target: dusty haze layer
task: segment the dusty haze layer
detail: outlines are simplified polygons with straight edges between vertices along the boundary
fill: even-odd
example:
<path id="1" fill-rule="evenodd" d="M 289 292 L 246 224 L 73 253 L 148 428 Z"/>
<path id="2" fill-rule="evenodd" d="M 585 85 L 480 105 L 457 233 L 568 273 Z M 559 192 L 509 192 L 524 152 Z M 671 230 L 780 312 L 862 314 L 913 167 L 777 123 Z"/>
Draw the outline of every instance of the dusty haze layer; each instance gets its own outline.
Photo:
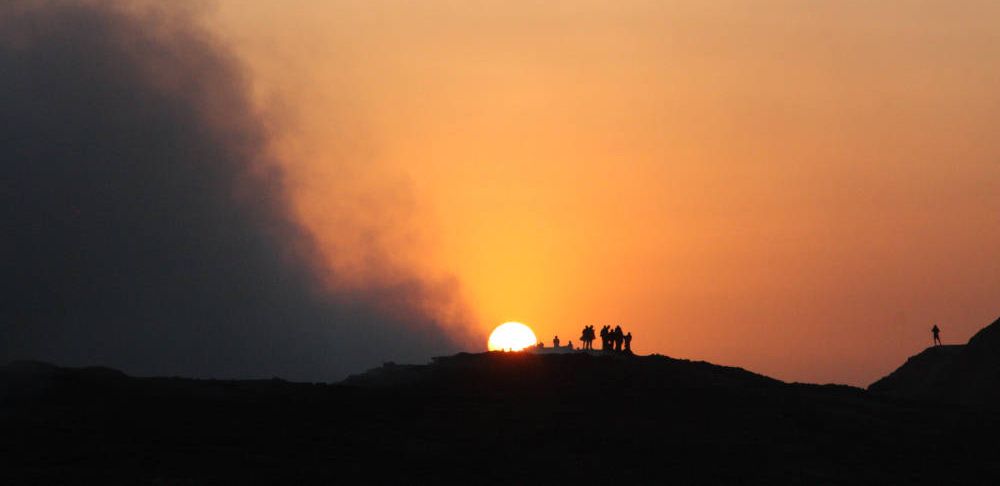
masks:
<path id="1" fill-rule="evenodd" d="M 333 381 L 386 360 L 421 361 L 470 346 L 467 323 L 449 285 L 425 281 L 375 244 L 365 246 L 368 270 L 362 281 L 328 264 L 333 248 L 320 249 L 311 231 L 300 224 L 290 198 L 288 177 L 272 146 L 282 121 L 266 117 L 251 100 L 246 72 L 228 48 L 203 28 L 201 13 L 195 4 L 138 2 L 7 2 L 0 7 L 0 156 L 5 174 L 0 203 L 4 224 L 0 316 L 0 360 L 35 359 L 70 365 L 105 365 L 140 374 L 234 377 L 278 377 Z M 367 234 L 370 241 L 379 241 L 380 231 L 343 218 L 326 230 Z M 353 199 L 352 195 L 331 187 L 326 198 Z M 383 200 L 382 222 L 398 204 Z"/>
<path id="2" fill-rule="evenodd" d="M 930 342 L 929 326 L 940 325 L 946 342 L 961 342 L 1000 313 L 1000 145 L 994 131 L 1000 121 L 999 6 L 994 2 L 942 2 L 462 1 L 331 1 L 251 2 L 222 0 L 210 23 L 251 66 L 255 96 L 284 127 L 275 144 L 287 165 L 297 215 L 312 229 L 331 263 L 357 281 L 368 280 L 365 248 L 378 247 L 435 283 L 453 271 L 484 333 L 500 322 L 520 319 L 542 336 L 576 340 L 584 323 L 622 323 L 636 335 L 635 349 L 738 365 L 787 380 L 869 383 Z M 337 220 L 373 232 L 338 232 Z M 351 198 L 330 198 L 330 188 L 345 187 Z M 369 212 L 341 211 L 354 205 Z"/>

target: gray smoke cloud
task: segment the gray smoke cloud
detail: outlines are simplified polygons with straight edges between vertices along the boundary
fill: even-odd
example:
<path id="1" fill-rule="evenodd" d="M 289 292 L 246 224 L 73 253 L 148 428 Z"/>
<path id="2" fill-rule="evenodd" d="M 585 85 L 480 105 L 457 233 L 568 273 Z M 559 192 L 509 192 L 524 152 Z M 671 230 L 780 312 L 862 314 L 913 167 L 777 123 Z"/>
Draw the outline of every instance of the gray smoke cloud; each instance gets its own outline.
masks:
<path id="1" fill-rule="evenodd" d="M 0 154 L 4 175 L 0 196 L 2 216 L 3 298 L 0 308 L 0 360 L 39 359 L 70 365 L 108 365 L 134 373 L 224 377 L 281 376 L 294 379 L 331 380 L 386 360 L 413 361 L 458 350 L 458 341 L 432 310 L 448 298 L 414 277 L 355 291 L 332 293 L 324 283 L 328 276 L 309 234 L 290 216 L 288 196 L 279 166 L 267 153 L 269 132 L 250 102 L 244 70 L 228 51 L 198 25 L 196 14 L 168 3 L 142 7 L 114 2 L 7 2 L 0 5 Z"/>

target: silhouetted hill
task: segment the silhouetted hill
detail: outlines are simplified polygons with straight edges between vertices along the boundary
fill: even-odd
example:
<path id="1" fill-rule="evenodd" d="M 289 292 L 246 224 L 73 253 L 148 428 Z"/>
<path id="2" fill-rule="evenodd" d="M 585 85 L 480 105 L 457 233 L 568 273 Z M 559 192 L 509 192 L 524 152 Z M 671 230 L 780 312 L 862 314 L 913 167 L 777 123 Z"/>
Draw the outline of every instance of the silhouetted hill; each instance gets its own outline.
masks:
<path id="1" fill-rule="evenodd" d="M 0 368 L 1 483 L 345 483 L 499 483 L 864 484 L 996 482 L 1000 474 L 992 449 L 978 446 L 999 436 L 1000 420 L 995 413 L 881 397 L 853 387 L 789 384 L 740 369 L 657 356 L 532 355 L 519 353 L 481 353 L 438 358 L 428 365 L 386 365 L 336 384 L 290 383 L 279 379 L 240 381 L 129 377 L 107 369 L 69 369 L 21 361 Z"/>
<path id="2" fill-rule="evenodd" d="M 911 357 L 900 367 L 887 376 L 875 382 L 868 387 L 869 391 L 913 398 L 930 398 L 938 394 L 951 373 L 951 368 L 955 359 L 964 349 L 964 345 L 931 346 L 920 353 Z"/>
<path id="3" fill-rule="evenodd" d="M 906 398 L 958 403 L 978 406 L 995 407 L 1000 406 L 1000 318 L 974 335 L 966 345 L 955 345 L 931 347 L 907 360 L 900 368 L 869 386 L 869 390 L 876 393 Z"/>
<path id="4" fill-rule="evenodd" d="M 675 359 L 660 355 L 642 356 L 610 354 L 545 354 L 492 352 L 475 354 L 462 353 L 452 356 L 434 358 L 431 364 L 399 366 L 391 363 L 358 375 L 349 376 L 343 384 L 367 387 L 415 387 L 439 389 L 453 387 L 458 383 L 481 392 L 494 392 L 498 390 L 553 388 L 568 391 L 585 391 L 590 388 L 623 386 L 631 388 L 698 388 L 751 389 L 782 385 L 780 381 L 738 368 Z"/>

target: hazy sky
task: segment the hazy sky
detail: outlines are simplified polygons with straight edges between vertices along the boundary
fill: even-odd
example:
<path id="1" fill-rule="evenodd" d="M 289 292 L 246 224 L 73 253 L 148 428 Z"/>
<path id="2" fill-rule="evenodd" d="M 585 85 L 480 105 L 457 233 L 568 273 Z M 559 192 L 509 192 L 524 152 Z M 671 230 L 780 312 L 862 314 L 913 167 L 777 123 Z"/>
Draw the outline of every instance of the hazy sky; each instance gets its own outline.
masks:
<path id="1" fill-rule="evenodd" d="M 302 218 L 325 242 L 335 266 L 364 268 L 352 250 L 366 235 L 339 231 L 335 218 L 355 217 L 378 227 L 380 211 L 393 213 L 378 243 L 434 278 L 455 277 L 482 333 L 505 320 L 524 320 L 542 336 L 576 340 L 585 323 L 622 323 L 634 332 L 636 350 L 738 365 L 788 380 L 869 383 L 930 343 L 929 327 L 938 322 L 946 341 L 961 342 L 1000 314 L 1000 102 L 1000 6 L 996 2 L 712 1 L 323 1 L 259 2 L 222 1 L 209 20 L 250 66 L 258 99 L 283 120 L 282 143 Z M 355 193 L 350 201 L 328 197 L 329 188 L 347 186 Z"/>
<path id="2" fill-rule="evenodd" d="M 34 357 L 69 364 L 106 364 L 135 372 L 334 379 L 387 360 L 414 361 L 456 349 L 485 350 L 487 332 L 508 319 L 526 322 L 542 337 L 577 341 L 584 324 L 621 324 L 635 335 L 634 350 L 735 365 L 781 379 L 866 385 L 930 344 L 930 325 L 939 324 L 945 343 L 961 343 L 1000 314 L 1000 31 L 1000 4 L 992 1 L 543 1 L 218 0 L 209 2 L 9 2 L 0 7 L 0 83 L 4 126 L 16 128 L 0 140 L 0 157 L 14 178 L 3 204 L 11 227 L 2 289 L 10 296 L 0 313 L 0 358 Z"/>

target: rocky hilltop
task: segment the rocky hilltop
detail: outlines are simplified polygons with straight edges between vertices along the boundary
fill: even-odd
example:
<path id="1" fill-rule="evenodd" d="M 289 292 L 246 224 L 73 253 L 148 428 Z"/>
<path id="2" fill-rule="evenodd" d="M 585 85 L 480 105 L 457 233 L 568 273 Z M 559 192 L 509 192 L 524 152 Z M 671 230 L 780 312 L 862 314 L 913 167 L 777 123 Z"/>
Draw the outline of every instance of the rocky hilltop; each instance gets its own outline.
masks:
<path id="1" fill-rule="evenodd" d="M 899 368 L 887 376 L 871 384 L 868 388 L 872 393 L 911 399 L 928 400 L 994 408 L 1000 407 L 1000 318 L 975 334 L 966 345 L 933 346 L 910 358 Z"/>

